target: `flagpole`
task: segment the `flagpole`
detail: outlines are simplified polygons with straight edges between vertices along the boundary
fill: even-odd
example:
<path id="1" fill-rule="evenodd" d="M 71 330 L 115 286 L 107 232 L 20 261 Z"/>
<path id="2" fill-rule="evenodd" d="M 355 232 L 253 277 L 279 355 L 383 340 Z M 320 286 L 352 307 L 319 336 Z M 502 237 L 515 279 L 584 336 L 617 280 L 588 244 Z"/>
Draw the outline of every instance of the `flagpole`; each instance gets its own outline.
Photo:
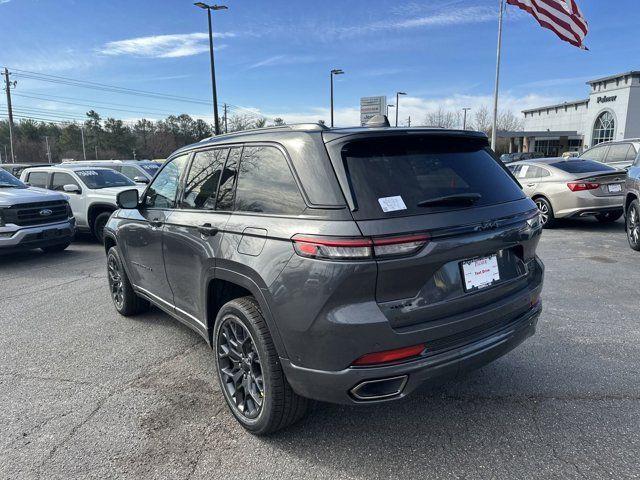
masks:
<path id="1" fill-rule="evenodd" d="M 496 60 L 496 74 L 495 79 L 494 100 L 493 111 L 492 132 L 491 147 L 495 152 L 497 144 L 497 127 L 498 107 L 499 85 L 501 54 L 502 34 L 504 5 L 504 0 L 500 0 L 498 36 Z"/>

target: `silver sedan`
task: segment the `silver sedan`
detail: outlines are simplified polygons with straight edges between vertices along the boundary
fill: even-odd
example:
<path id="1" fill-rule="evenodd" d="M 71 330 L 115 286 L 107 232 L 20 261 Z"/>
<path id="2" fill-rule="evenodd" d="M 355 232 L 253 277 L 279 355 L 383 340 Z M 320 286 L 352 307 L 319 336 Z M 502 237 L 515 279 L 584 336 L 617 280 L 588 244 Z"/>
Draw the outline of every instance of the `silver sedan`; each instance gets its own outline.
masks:
<path id="1" fill-rule="evenodd" d="M 524 192 L 534 200 L 540 211 L 543 224 L 548 227 L 552 226 L 557 219 L 573 217 L 594 216 L 601 222 L 608 223 L 617 221 L 623 214 L 625 171 L 618 170 L 598 162 L 577 158 L 546 158 L 517 162 L 507 166 L 521 184 Z"/>

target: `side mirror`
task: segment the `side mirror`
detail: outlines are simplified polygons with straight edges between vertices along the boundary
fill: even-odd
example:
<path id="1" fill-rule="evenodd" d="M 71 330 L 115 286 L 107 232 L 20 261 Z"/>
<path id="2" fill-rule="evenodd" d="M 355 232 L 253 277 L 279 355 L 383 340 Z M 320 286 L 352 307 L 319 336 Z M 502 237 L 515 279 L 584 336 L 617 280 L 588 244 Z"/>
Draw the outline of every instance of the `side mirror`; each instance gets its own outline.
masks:
<path id="1" fill-rule="evenodd" d="M 135 183 L 148 184 L 149 182 L 149 181 L 146 177 L 142 176 L 137 176 L 133 179 Z"/>
<path id="2" fill-rule="evenodd" d="M 69 193 L 75 193 L 77 194 L 81 193 L 81 190 L 79 186 L 74 184 L 65 184 L 63 187 L 64 192 Z"/>
<path id="3" fill-rule="evenodd" d="M 117 206 L 122 209 L 134 209 L 138 207 L 139 201 L 139 193 L 137 189 L 130 189 L 128 190 L 124 190 L 117 194 L 116 201 Z"/>

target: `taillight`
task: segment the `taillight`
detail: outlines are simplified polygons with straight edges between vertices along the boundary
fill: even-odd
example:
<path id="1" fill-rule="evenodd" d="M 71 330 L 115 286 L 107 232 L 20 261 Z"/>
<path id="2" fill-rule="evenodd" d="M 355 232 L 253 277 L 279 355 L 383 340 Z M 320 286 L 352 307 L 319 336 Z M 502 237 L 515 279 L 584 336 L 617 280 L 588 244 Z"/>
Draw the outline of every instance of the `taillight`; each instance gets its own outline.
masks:
<path id="1" fill-rule="evenodd" d="M 427 244 L 429 237 L 425 235 L 412 235 L 392 237 L 328 237 L 299 234 L 291 238 L 297 254 L 304 257 L 319 259 L 346 260 L 351 260 L 381 258 L 409 255 L 417 252 Z"/>
<path id="2" fill-rule="evenodd" d="M 579 191 L 591 190 L 598 189 L 601 185 L 597 183 L 585 182 L 570 182 L 566 184 L 570 190 L 574 192 Z"/>
<path id="3" fill-rule="evenodd" d="M 391 350 L 367 354 L 359 358 L 353 362 L 352 366 L 368 366 L 400 361 L 409 359 L 421 355 L 425 349 L 425 344 L 418 345 Z"/>

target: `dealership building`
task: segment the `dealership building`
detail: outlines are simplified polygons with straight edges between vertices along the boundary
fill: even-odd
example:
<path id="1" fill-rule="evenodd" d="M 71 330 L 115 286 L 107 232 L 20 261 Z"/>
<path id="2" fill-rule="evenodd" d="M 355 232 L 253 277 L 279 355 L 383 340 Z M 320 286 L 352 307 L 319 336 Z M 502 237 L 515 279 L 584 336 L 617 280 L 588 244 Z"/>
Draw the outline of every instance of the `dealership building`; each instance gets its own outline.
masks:
<path id="1" fill-rule="evenodd" d="M 629 72 L 596 79 L 587 82 L 590 91 L 587 99 L 540 107 L 523 111 L 524 131 L 500 132 L 499 136 L 509 140 L 509 152 L 522 152 L 539 151 L 548 156 L 556 156 L 568 151 L 581 151 L 598 143 L 606 141 L 640 137 L 640 71 Z"/>

